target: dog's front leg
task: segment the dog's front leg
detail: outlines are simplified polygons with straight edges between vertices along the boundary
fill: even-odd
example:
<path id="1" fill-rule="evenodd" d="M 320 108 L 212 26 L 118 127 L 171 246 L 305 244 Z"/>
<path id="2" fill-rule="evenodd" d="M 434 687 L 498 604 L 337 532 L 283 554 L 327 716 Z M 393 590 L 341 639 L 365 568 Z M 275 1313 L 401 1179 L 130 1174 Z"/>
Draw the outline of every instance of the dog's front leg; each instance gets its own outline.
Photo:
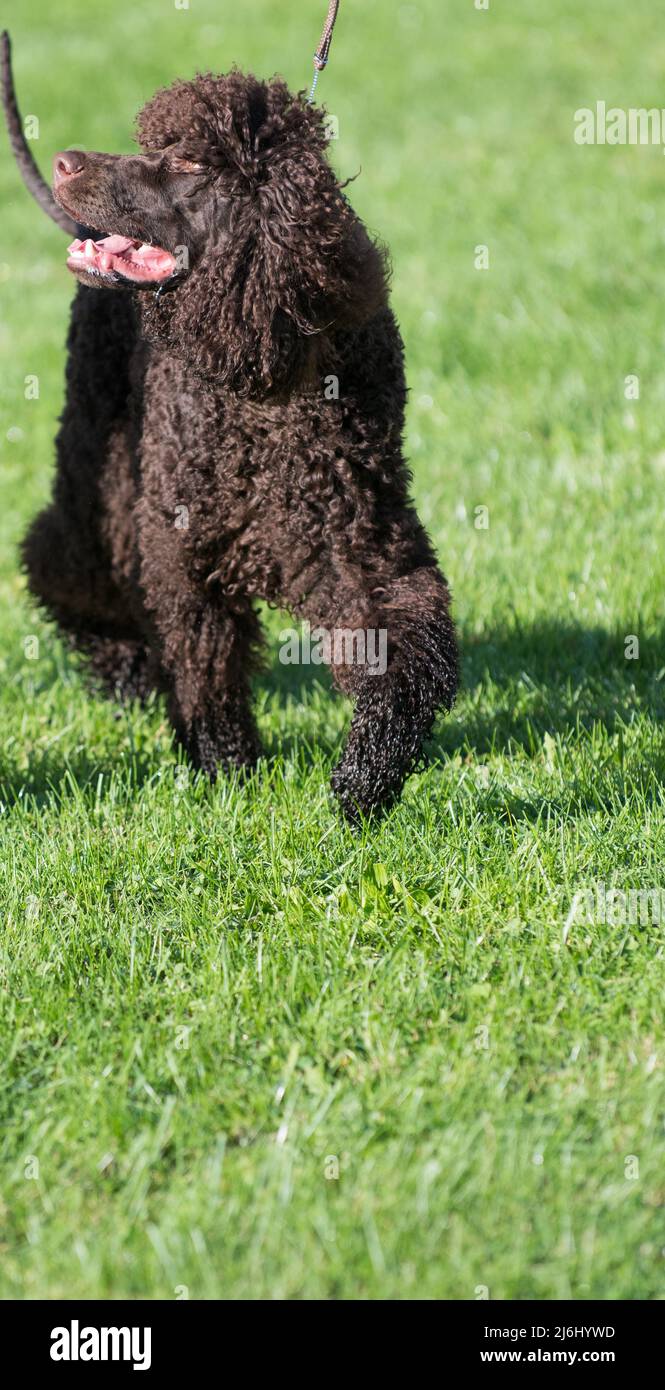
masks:
<path id="1" fill-rule="evenodd" d="M 194 766 L 214 779 L 218 771 L 253 767 L 261 753 L 260 741 L 251 704 L 250 679 L 255 652 L 260 640 L 258 621 L 250 606 L 230 609 L 221 597 L 179 607 L 161 627 L 163 641 L 162 660 L 173 677 L 169 707 L 171 719 L 178 739 Z"/>
<path id="2" fill-rule="evenodd" d="M 187 712 L 186 701 L 176 682 L 170 702 L 170 717 L 178 739 L 193 766 L 203 771 L 214 781 L 219 770 L 229 771 L 235 768 L 250 768 L 254 766 L 261 752 L 260 740 L 251 708 L 248 689 L 219 689 L 214 698 L 210 694 L 202 706 L 194 712 Z"/>
<path id="3" fill-rule="evenodd" d="M 140 523 L 141 584 L 155 646 L 168 681 L 170 718 L 178 739 L 194 766 L 214 777 L 219 769 L 253 766 L 262 751 L 251 704 L 250 681 L 261 639 L 260 627 L 250 599 L 237 595 L 227 599 L 219 586 L 207 584 L 178 540 L 153 513 L 144 508 Z"/>
<path id="4" fill-rule="evenodd" d="M 330 662 L 336 684 L 356 701 L 353 718 L 344 752 L 332 776 L 332 787 L 347 818 L 354 822 L 362 814 L 389 807 L 399 795 L 405 780 L 422 758 L 423 742 L 429 737 L 437 710 L 452 707 L 458 685 L 458 657 L 447 586 L 434 565 L 421 567 L 362 596 L 344 593 L 339 604 L 329 608 L 324 627 L 330 651 Z"/>
<path id="5" fill-rule="evenodd" d="M 252 610 L 232 611 L 221 600 L 171 613 L 168 624 L 161 623 L 162 661 L 172 678 L 169 712 L 176 735 L 192 764 L 214 779 L 218 771 L 254 766 L 262 750 L 252 708 L 249 681 L 254 650 L 259 640 L 258 623 Z"/>

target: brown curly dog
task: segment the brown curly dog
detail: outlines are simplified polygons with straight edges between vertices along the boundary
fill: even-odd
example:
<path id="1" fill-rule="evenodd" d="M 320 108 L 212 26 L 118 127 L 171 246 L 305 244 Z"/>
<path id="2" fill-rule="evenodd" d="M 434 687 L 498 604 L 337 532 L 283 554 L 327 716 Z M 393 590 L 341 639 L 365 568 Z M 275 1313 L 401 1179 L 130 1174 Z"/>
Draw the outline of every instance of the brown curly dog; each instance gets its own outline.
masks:
<path id="1" fill-rule="evenodd" d="M 166 692 L 173 727 L 194 765 L 207 771 L 252 765 L 261 751 L 249 695 L 261 641 L 254 603 L 267 599 L 329 635 L 334 682 L 356 702 L 348 740 L 331 780 L 348 818 L 391 804 L 420 759 L 437 710 L 451 707 L 457 687 L 457 655 L 447 587 L 409 496 L 409 475 L 402 452 L 405 387 L 402 341 L 388 299 L 386 260 L 356 216 L 327 160 L 324 116 L 276 79 L 267 83 L 234 71 L 224 77 L 205 75 L 158 92 L 137 119 L 141 154 L 128 157 L 68 150 L 54 157 L 54 197 L 80 233 L 69 249 L 68 265 L 79 281 L 68 341 L 67 398 L 57 442 L 58 467 L 52 503 L 31 526 L 22 550 L 32 592 L 86 657 L 96 680 L 118 697 L 142 697 L 155 688 Z M 338 632 L 385 634 L 386 662 L 377 670 L 332 639 Z"/>

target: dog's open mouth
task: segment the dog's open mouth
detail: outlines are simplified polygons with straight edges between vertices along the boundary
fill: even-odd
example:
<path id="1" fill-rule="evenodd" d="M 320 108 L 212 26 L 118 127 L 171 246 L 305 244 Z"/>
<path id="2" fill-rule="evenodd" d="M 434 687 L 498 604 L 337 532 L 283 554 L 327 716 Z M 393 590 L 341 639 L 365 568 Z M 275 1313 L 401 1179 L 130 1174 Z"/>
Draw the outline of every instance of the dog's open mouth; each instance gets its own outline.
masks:
<path id="1" fill-rule="evenodd" d="M 120 235 L 110 235 L 97 240 L 74 240 L 68 248 L 67 267 L 73 271 L 81 271 L 102 276 L 119 275 L 128 280 L 143 284 L 161 284 L 170 278 L 176 270 L 176 261 L 173 255 L 162 248 Z"/>

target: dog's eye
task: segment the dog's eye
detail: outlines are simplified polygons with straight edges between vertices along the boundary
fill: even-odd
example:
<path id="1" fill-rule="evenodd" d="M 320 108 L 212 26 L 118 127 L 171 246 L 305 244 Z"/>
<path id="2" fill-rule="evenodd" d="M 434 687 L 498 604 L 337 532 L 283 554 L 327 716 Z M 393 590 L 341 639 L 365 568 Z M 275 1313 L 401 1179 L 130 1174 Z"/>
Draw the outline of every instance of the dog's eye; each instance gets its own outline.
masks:
<path id="1" fill-rule="evenodd" d="M 169 159 L 169 167 L 172 172 L 191 174 L 195 174 L 204 172 L 205 166 L 178 156 L 174 156 Z"/>

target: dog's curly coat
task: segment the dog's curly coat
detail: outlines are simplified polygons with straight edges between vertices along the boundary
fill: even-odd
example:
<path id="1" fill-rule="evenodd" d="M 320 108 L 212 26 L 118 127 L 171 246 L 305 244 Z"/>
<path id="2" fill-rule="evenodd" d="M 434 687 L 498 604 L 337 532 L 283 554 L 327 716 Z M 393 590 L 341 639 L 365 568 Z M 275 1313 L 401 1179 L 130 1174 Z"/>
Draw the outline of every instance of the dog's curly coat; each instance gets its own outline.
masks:
<path id="1" fill-rule="evenodd" d="M 188 260 L 166 287 L 133 285 L 119 272 L 81 271 L 68 340 L 67 399 L 57 440 L 58 467 L 52 504 L 33 523 L 22 548 L 31 590 L 88 659 L 96 679 L 115 695 L 145 697 L 153 688 L 166 691 L 172 722 L 194 765 L 207 771 L 254 764 L 260 746 L 250 704 L 250 678 L 257 664 L 261 636 L 253 603 L 262 598 L 323 629 L 386 629 L 389 661 L 384 675 L 342 660 L 332 666 L 335 682 L 356 701 L 350 735 L 331 782 L 348 817 L 390 804 L 419 760 L 437 709 L 452 705 L 457 685 L 457 656 L 447 588 L 408 494 L 409 475 L 401 452 L 406 388 L 401 337 L 388 303 L 386 261 L 349 205 L 327 160 L 324 116 L 276 79 L 266 83 L 235 71 L 225 77 L 201 76 L 157 93 L 138 117 L 139 156 L 61 155 L 53 188 L 59 203 L 83 226 L 152 243 Z M 338 398 L 325 386 L 331 377 L 339 380 Z"/>

